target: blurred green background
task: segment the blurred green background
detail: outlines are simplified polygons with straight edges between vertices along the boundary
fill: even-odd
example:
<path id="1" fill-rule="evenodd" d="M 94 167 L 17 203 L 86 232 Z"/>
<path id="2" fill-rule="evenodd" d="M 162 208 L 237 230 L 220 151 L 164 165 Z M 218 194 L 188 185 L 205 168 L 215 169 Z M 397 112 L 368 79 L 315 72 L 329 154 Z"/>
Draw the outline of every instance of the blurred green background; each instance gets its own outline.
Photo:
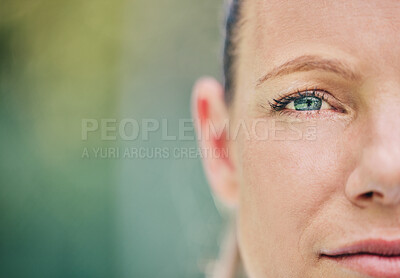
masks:
<path id="1" fill-rule="evenodd" d="M 222 1 L 208 0 L 197 1 L 191 0 L 148 1 L 144 0 L 0 0 L 0 277 L 8 278 L 19 277 L 150 277 L 204 277 L 205 266 L 216 257 L 223 224 L 214 204 L 198 158 L 150 158 L 136 159 L 81 157 L 85 148 L 194 148 L 196 140 L 162 140 L 162 130 L 153 133 L 149 140 L 102 140 L 100 132 L 92 132 L 86 140 L 82 140 L 82 119 L 114 119 L 118 122 L 123 118 L 169 120 L 169 134 L 177 133 L 179 119 L 188 119 L 191 88 L 197 77 L 204 75 L 220 76 Z"/>

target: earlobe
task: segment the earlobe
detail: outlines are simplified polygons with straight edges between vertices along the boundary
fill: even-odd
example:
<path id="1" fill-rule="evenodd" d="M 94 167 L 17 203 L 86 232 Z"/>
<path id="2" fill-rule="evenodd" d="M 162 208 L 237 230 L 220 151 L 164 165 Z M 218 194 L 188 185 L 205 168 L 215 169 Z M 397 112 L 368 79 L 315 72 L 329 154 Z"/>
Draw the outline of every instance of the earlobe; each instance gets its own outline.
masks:
<path id="1" fill-rule="evenodd" d="M 229 132 L 229 120 L 227 108 L 224 99 L 224 92 L 222 87 L 215 79 L 209 78 L 203 78 L 198 81 L 194 87 L 192 98 L 192 113 L 196 129 L 199 145 L 202 151 L 202 162 L 209 182 L 214 192 L 222 202 L 229 206 L 236 206 L 238 197 L 237 194 L 237 184 L 235 167 L 232 161 L 230 152 L 232 151 L 228 136 Z"/>

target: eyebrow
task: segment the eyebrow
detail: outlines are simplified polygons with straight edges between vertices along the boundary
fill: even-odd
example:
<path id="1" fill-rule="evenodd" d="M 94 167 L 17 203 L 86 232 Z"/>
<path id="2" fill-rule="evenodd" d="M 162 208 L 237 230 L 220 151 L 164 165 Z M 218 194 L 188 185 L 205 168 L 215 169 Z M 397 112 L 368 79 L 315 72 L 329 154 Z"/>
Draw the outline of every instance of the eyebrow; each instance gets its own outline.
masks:
<path id="1" fill-rule="evenodd" d="M 351 68 L 343 63 L 336 59 L 325 59 L 318 56 L 304 55 L 291 60 L 275 68 L 265 75 L 259 79 L 257 83 L 257 87 L 266 81 L 271 78 L 290 74 L 296 72 L 305 72 L 315 70 L 330 72 L 341 76 L 346 79 L 353 81 L 357 81 L 361 78 L 359 74 L 351 70 Z"/>

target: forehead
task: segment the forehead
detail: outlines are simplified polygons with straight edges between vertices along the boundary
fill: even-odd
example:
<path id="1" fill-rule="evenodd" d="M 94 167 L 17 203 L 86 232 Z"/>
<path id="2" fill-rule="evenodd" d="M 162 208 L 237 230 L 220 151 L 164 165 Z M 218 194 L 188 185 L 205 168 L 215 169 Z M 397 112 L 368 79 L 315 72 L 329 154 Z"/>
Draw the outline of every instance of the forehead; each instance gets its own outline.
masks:
<path id="1" fill-rule="evenodd" d="M 386 67 L 391 66 L 396 69 L 400 64 L 400 1 L 360 0 L 314 1 L 292 0 L 294 1 L 248 0 L 243 8 L 244 25 L 241 36 L 243 40 L 241 54 L 246 57 L 242 60 L 250 64 L 255 73 L 253 82 L 268 69 L 298 56 L 303 55 L 339 56 L 347 59 L 352 63 L 367 65 L 372 64 Z"/>

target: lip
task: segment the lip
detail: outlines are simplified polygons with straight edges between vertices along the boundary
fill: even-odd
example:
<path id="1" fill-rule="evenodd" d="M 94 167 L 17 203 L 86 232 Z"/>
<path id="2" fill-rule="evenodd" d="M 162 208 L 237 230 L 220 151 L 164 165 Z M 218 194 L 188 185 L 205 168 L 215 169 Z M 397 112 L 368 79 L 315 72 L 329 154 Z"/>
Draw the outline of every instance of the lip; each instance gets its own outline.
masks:
<path id="1" fill-rule="evenodd" d="M 396 278 L 400 277 L 400 240 L 367 239 L 350 244 L 336 249 L 324 250 L 320 251 L 320 258 L 331 260 L 336 262 L 348 269 L 373 277 L 388 278 Z"/>

